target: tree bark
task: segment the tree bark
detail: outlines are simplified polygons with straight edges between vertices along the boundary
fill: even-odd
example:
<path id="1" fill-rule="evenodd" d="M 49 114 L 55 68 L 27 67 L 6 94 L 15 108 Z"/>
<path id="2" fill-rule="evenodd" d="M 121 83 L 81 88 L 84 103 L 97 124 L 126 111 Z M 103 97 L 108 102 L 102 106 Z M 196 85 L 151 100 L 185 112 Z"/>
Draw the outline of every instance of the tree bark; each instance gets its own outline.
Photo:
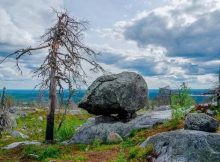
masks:
<path id="1" fill-rule="evenodd" d="M 1 107 L 0 105 L 2 113 L 5 109 L 5 104 L 6 100 L 5 97 L 6 99 L 5 94 L 6 89 L 7 88 L 3 87 L 3 90 L 1 98 Z"/>
<path id="2" fill-rule="evenodd" d="M 54 143 L 54 126 L 55 110 L 57 106 L 57 102 L 56 91 L 57 84 L 56 77 L 55 79 L 56 74 L 57 52 L 59 47 L 59 43 L 56 41 L 55 40 L 52 46 L 53 51 L 51 51 L 52 53 L 51 64 L 52 64 L 51 68 L 50 77 L 49 97 L 49 111 L 47 117 L 46 133 L 45 138 L 45 142 L 48 143 Z"/>
<path id="3" fill-rule="evenodd" d="M 55 69 L 51 69 L 51 80 L 49 92 L 49 111 L 47 117 L 47 119 L 46 134 L 45 139 L 46 143 L 53 143 L 54 139 L 54 122 L 55 110 L 57 106 L 56 93 L 56 83 L 55 74 L 56 70 Z"/>

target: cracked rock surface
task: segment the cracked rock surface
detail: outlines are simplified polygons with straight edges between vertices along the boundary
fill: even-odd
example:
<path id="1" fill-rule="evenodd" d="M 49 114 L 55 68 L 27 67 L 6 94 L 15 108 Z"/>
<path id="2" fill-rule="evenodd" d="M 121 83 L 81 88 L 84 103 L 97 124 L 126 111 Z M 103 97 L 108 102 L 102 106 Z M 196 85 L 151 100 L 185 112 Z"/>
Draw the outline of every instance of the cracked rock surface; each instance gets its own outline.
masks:
<path id="1" fill-rule="evenodd" d="M 79 107 L 86 109 L 90 113 L 96 115 L 103 115 L 107 116 L 112 114 L 116 114 L 125 115 L 125 116 L 130 113 L 134 113 L 140 109 L 145 107 L 147 103 L 148 99 L 147 92 L 148 94 L 147 84 L 141 75 L 133 72 L 122 72 L 122 73 L 110 75 L 102 76 L 95 80 L 89 88 L 88 87 L 87 93 L 83 99 L 79 104 Z"/>
<path id="2" fill-rule="evenodd" d="M 154 159 L 153 158 L 154 162 L 220 162 L 220 134 L 216 133 L 212 133 L 200 131 L 192 130 L 176 130 L 178 131 L 173 131 L 169 132 L 161 133 L 148 138 L 146 141 L 141 144 L 141 147 L 145 147 L 150 144 L 153 144 L 154 146 L 155 151 L 158 156 Z"/>
<path id="3" fill-rule="evenodd" d="M 138 115 L 137 117 L 129 121 L 130 122 L 115 121 L 115 119 L 110 117 L 96 116 L 98 117 L 89 118 L 85 124 L 78 129 L 76 133 L 72 138 L 70 141 L 65 142 L 65 144 L 78 143 L 83 143 L 88 144 L 92 142 L 94 141 L 92 140 L 98 139 L 102 141 L 102 142 L 106 142 L 107 141 L 107 137 L 110 132 L 113 132 L 118 134 L 123 138 L 128 137 L 130 134 L 132 130 L 139 130 L 145 128 L 151 128 L 155 125 L 159 124 L 165 121 L 166 120 L 171 118 L 171 112 L 172 111 L 169 110 L 165 111 L 159 111 L 145 112 L 145 114 Z"/>
<path id="4" fill-rule="evenodd" d="M 185 129 L 194 130 L 204 131 L 209 132 L 213 132 L 217 131 L 217 130 L 219 126 L 219 124 L 217 120 L 210 116 L 204 113 L 190 113 L 186 116 L 185 121 Z"/>

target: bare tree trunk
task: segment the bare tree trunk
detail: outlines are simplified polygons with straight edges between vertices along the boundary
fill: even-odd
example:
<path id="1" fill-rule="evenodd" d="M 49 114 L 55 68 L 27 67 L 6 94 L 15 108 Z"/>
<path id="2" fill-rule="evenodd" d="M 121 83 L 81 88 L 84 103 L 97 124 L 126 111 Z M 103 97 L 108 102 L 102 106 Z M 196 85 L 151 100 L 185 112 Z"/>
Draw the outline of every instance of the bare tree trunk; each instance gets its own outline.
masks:
<path id="1" fill-rule="evenodd" d="M 45 139 L 46 143 L 53 143 L 54 137 L 54 122 L 55 110 L 57 106 L 56 103 L 57 105 L 56 96 L 56 88 L 55 71 L 57 70 L 53 69 L 51 71 L 51 80 L 49 92 L 49 111 L 47 117 L 47 119 L 46 134 Z"/>
<path id="2" fill-rule="evenodd" d="M 59 45 L 59 44 L 55 42 L 52 46 L 53 51 L 52 52 L 52 62 L 53 66 L 51 68 L 50 80 L 49 95 L 49 111 L 47 117 L 47 124 L 46 129 L 45 142 L 48 143 L 53 143 L 54 141 L 54 126 L 55 110 L 57 106 L 57 101 L 56 92 L 57 82 L 55 77 L 56 75 L 56 65 L 57 61 L 56 56 Z"/>
<path id="3" fill-rule="evenodd" d="M 6 99 L 5 94 L 6 88 L 4 86 L 3 89 L 1 100 L 1 110 L 2 112 L 5 111 L 5 108 L 6 104 L 5 106 Z"/>

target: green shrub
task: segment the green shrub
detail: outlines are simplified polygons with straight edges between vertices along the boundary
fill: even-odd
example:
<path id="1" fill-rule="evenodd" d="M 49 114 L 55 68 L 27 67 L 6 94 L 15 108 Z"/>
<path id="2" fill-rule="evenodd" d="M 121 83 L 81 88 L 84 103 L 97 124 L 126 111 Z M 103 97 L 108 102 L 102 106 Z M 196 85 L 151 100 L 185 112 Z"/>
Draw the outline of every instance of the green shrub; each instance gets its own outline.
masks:
<path id="1" fill-rule="evenodd" d="M 163 124 L 166 128 L 167 127 L 172 130 L 177 129 L 181 123 L 181 122 L 182 121 L 177 118 L 173 118 L 173 119 L 165 121 Z"/>
<path id="2" fill-rule="evenodd" d="M 102 142 L 100 139 L 94 139 L 91 145 L 93 148 L 96 148 L 101 146 Z"/>
<path id="3" fill-rule="evenodd" d="M 59 141 L 61 142 L 69 139 L 73 136 L 75 132 L 75 128 L 79 127 L 81 125 L 86 121 L 81 119 L 80 118 L 80 117 L 76 115 L 72 116 L 68 115 L 66 115 L 65 119 L 61 127 L 60 128 L 60 129 L 55 131 L 55 138 Z M 59 116 L 57 116 L 57 122 L 56 124 L 60 123 L 58 122 L 59 120 L 58 121 Z M 59 115 L 61 115 L 60 113 Z"/>
<path id="4" fill-rule="evenodd" d="M 39 157 L 40 160 L 48 158 L 55 158 L 59 157 L 60 153 L 60 150 L 59 149 L 52 146 L 48 146 L 47 148 L 42 151 Z"/>
<path id="5" fill-rule="evenodd" d="M 32 154 L 37 156 L 37 160 L 44 160 L 48 158 L 58 158 L 60 154 L 60 150 L 57 148 L 53 146 L 41 147 L 30 145 L 31 146 L 27 146 L 24 150 L 24 155 L 27 156 L 31 155 Z"/>
<path id="6" fill-rule="evenodd" d="M 132 137 L 134 137 L 137 133 L 137 129 L 132 129 L 129 136 Z"/>
<path id="7" fill-rule="evenodd" d="M 137 146 L 130 148 L 129 153 L 128 160 L 133 160 L 131 159 L 139 160 L 143 160 L 147 158 L 148 155 L 149 157 L 150 153 L 151 155 L 154 149 L 153 145 L 149 144 L 151 145 L 146 146 L 148 147 L 142 148 L 139 146 Z"/>
<path id="8" fill-rule="evenodd" d="M 77 145 L 79 146 L 79 150 L 82 151 L 88 151 L 90 146 L 91 145 L 82 144 Z"/>
<path id="9" fill-rule="evenodd" d="M 71 124 L 64 123 L 66 124 L 62 126 L 59 131 L 56 132 L 56 139 L 59 141 L 63 141 L 69 139 L 73 136 L 74 132 L 74 129 Z"/>
<path id="10" fill-rule="evenodd" d="M 134 146 L 134 144 L 131 138 L 129 138 L 125 140 L 121 143 L 122 147 L 122 148 L 126 148 Z"/>
<path id="11" fill-rule="evenodd" d="M 184 82 L 181 86 L 180 91 L 179 89 L 178 94 L 175 94 L 171 96 L 171 104 L 172 114 L 172 118 L 178 120 L 182 119 L 186 113 L 190 110 L 190 108 L 195 102 L 191 96 L 190 94 L 190 90 L 186 85 Z"/>

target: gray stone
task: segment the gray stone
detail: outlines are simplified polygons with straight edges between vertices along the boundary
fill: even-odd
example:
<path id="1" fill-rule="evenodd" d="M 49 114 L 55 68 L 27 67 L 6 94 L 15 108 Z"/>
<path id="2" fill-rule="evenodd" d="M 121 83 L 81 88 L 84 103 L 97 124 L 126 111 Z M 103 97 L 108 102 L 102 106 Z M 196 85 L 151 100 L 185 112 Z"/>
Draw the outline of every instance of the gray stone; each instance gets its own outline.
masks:
<path id="1" fill-rule="evenodd" d="M 8 149 L 6 150 L 10 149 L 13 149 L 18 147 L 22 145 L 41 145 L 41 143 L 37 141 L 25 141 L 21 142 L 15 142 L 4 147 L 2 148 L 4 149 Z"/>
<path id="2" fill-rule="evenodd" d="M 70 110 L 69 111 L 70 114 L 79 115 L 77 114 L 82 114 L 81 109 L 79 107 L 78 109 L 74 109 Z"/>
<path id="3" fill-rule="evenodd" d="M 106 120 L 106 116 L 105 119 L 100 119 L 103 117 L 97 116 L 99 117 L 89 118 L 88 120 L 84 125 L 79 128 L 78 128 L 76 133 L 70 141 L 64 143 L 66 144 L 79 143 L 83 143 L 87 144 L 92 143 L 95 139 L 99 139 L 100 141 L 107 142 L 107 138 L 109 134 L 109 133 L 113 132 L 118 134 L 123 138 L 128 137 L 130 134 L 132 130 L 139 130 L 145 128 L 151 128 L 155 125 L 162 123 L 166 120 L 171 118 L 171 111 L 169 111 L 169 113 L 165 111 L 160 111 L 162 112 L 145 112 L 145 114 L 140 115 L 133 119 L 128 122 L 125 122 L 114 120 L 113 117 Z"/>
<path id="4" fill-rule="evenodd" d="M 156 107 L 152 110 L 157 111 L 161 111 L 170 110 L 171 109 L 169 105 L 163 105 Z"/>
<path id="5" fill-rule="evenodd" d="M 206 113 L 211 116 L 214 116 L 215 114 L 216 113 L 212 110 L 208 109 Z"/>
<path id="6" fill-rule="evenodd" d="M 11 113 L 7 112 L 1 112 L 0 115 L 0 132 L 6 130 L 10 130 L 17 126 L 16 120 L 15 118 Z"/>
<path id="7" fill-rule="evenodd" d="M 36 159 L 36 161 L 39 157 L 39 155 L 33 154 L 28 154 L 27 157 L 31 159 Z"/>
<path id="8" fill-rule="evenodd" d="M 10 130 L 12 130 L 17 127 L 16 116 L 15 114 L 9 113 L 10 125 Z"/>
<path id="9" fill-rule="evenodd" d="M 153 144 L 154 146 L 155 153 L 157 156 L 153 158 L 154 162 L 220 162 L 220 134 L 216 133 L 211 133 L 199 131 L 191 130 L 176 130 L 178 131 L 173 131 L 169 132 L 161 133 L 148 138 L 146 141 L 141 144 L 141 147 L 145 147 L 149 145 L 149 144 Z"/>
<path id="10" fill-rule="evenodd" d="M 190 113 L 186 116 L 185 121 L 185 129 L 193 130 L 197 130 L 209 132 L 214 132 L 218 129 L 219 125 L 218 121 L 212 117 L 203 113 Z"/>
<path id="11" fill-rule="evenodd" d="M 19 112 L 18 114 L 21 118 L 25 118 L 27 115 L 27 113 L 23 111 Z"/>
<path id="12" fill-rule="evenodd" d="M 18 137 L 26 139 L 24 138 L 30 138 L 28 136 L 18 131 L 12 131 L 11 134 L 13 137 Z"/>
<path id="13" fill-rule="evenodd" d="M 123 141 L 122 137 L 117 133 L 113 132 L 110 132 L 107 137 L 107 143 L 119 143 Z"/>
<path id="14" fill-rule="evenodd" d="M 90 87 L 88 88 L 87 93 L 83 100 L 79 103 L 79 107 L 86 109 L 89 113 L 97 115 L 101 115 L 108 116 L 112 114 L 118 114 L 122 118 L 132 118 L 134 113 L 138 110 L 145 107 L 147 103 L 148 96 L 147 95 L 148 92 L 146 83 L 142 76 L 133 72 L 123 72 L 119 74 L 109 75 L 100 77 L 94 81 Z"/>
<path id="15" fill-rule="evenodd" d="M 16 107 L 10 107 L 9 110 L 10 113 L 14 114 L 16 111 Z"/>

